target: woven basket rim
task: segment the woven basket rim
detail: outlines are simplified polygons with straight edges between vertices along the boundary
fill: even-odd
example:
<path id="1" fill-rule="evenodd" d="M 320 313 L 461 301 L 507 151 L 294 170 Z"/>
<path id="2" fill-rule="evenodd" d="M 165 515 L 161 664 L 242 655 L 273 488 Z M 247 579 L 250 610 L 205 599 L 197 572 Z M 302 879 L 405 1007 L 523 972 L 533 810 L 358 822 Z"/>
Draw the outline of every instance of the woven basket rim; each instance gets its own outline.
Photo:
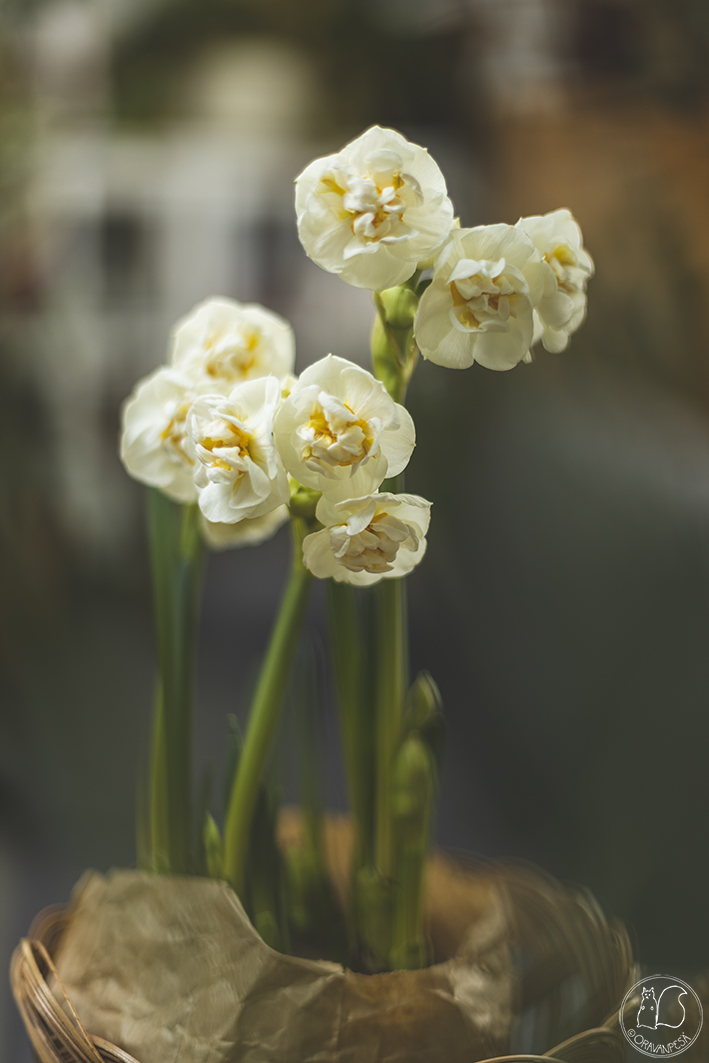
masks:
<path id="1" fill-rule="evenodd" d="M 132 1055 L 101 1038 L 92 1036 L 85 1028 L 59 977 L 49 947 L 54 946 L 67 922 L 67 909 L 63 906 L 53 906 L 40 912 L 34 921 L 30 932 L 32 936 L 22 939 L 12 954 L 10 968 L 10 981 L 13 995 L 35 1054 L 40 1063 L 140 1063 Z M 48 982 L 51 976 L 61 999 L 56 996 Z M 68 1012 L 63 1009 L 61 1001 L 65 1002 Z"/>

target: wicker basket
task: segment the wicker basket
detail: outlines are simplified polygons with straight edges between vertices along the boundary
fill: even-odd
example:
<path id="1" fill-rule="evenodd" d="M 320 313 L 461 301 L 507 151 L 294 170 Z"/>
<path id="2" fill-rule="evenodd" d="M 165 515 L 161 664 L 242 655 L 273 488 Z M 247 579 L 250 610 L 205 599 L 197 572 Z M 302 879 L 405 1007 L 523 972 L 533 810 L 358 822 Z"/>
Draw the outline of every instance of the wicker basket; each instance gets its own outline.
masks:
<path id="1" fill-rule="evenodd" d="M 94 1036 L 85 1029 L 57 974 L 52 958 L 54 951 L 67 922 L 66 908 L 56 907 L 39 914 L 30 931 L 30 937 L 22 940 L 12 957 L 10 977 L 15 999 L 39 1063 L 150 1063 L 146 1060 L 139 1061 L 120 1048 L 99 1037 Z M 507 1055 L 486 1059 L 483 1063 L 597 1063 L 622 1063 L 625 1059 L 625 1043 L 619 1030 L 618 1014 L 615 1010 L 602 1025 L 582 1032 L 558 1045 L 543 1055 Z M 541 978 L 536 976 L 533 988 L 521 984 L 518 991 L 517 1012 L 548 992 L 553 994 L 561 978 L 570 971 L 551 946 L 541 965 Z M 621 952 L 622 975 L 627 985 L 634 980 L 635 973 L 624 933 L 621 929 L 616 932 Z M 550 918 L 544 907 L 527 904 L 523 917 L 528 924 Z M 573 895 L 564 891 L 565 896 L 573 903 Z M 51 979 L 55 988 L 53 993 L 47 981 Z"/>
<path id="2" fill-rule="evenodd" d="M 84 1028 L 58 977 L 51 954 L 66 924 L 65 908 L 54 907 L 44 910 L 35 920 L 30 930 L 30 937 L 22 940 L 13 954 L 10 969 L 10 978 L 13 994 L 37 1059 L 41 1063 L 139 1063 L 131 1055 L 100 1038 L 91 1036 Z M 67 1014 L 45 980 L 50 976 L 54 976 L 71 1018 Z"/>
<path id="3" fill-rule="evenodd" d="M 33 937 L 21 941 L 12 958 L 10 974 L 13 993 L 37 1059 L 41 1063 L 140 1063 L 129 1054 L 99 1037 L 94 1037 L 86 1031 L 59 980 L 46 942 L 56 941 L 65 921 L 62 909 L 49 909 L 42 913 L 32 928 Z M 570 1039 L 543 1056 L 531 1055 L 516 1055 L 490 1058 L 481 1063 L 597 1063 L 623 1063 L 625 1056 L 623 1045 L 617 1032 L 617 1014 L 613 1014 L 606 1026 L 586 1031 Z M 46 978 L 50 973 L 54 975 L 71 1014 L 69 1018 L 48 986 Z"/>

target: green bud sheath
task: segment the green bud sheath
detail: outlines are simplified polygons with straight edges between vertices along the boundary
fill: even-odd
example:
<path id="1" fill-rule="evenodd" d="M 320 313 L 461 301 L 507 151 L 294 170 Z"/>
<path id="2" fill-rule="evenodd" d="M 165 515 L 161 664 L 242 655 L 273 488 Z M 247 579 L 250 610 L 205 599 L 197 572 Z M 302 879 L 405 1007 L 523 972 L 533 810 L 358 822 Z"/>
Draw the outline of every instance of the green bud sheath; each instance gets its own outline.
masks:
<path id="1" fill-rule="evenodd" d="M 315 511 L 321 496 L 321 492 L 301 484 L 294 479 L 290 478 L 291 495 L 289 505 L 291 516 L 304 520 L 311 525 L 315 520 Z"/>
<path id="2" fill-rule="evenodd" d="M 419 729 L 423 727 L 430 716 L 442 710 L 442 700 L 438 687 L 429 672 L 421 671 L 417 676 L 407 695 L 405 708 L 407 725 L 411 728 Z"/>
<path id="3" fill-rule="evenodd" d="M 411 289 L 404 286 L 398 286 L 383 291 L 379 293 L 384 309 L 387 322 L 395 329 L 409 330 L 413 325 L 418 307 L 418 299 L 416 295 Z"/>
<path id="4" fill-rule="evenodd" d="M 223 878 L 224 851 L 221 835 L 218 827 L 211 814 L 207 811 L 203 828 L 203 840 L 208 872 L 211 878 L 219 879 Z"/>

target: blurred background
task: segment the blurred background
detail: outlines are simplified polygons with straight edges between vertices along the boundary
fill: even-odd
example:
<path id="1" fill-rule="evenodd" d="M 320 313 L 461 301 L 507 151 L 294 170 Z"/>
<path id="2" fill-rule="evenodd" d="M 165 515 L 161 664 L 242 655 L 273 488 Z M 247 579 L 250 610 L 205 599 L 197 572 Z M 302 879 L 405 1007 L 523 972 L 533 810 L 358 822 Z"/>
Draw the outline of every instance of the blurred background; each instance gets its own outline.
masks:
<path id="1" fill-rule="evenodd" d="M 212 293 L 266 304 L 294 323 L 300 369 L 329 352 L 367 364 L 370 294 L 350 288 L 307 260 L 296 238 L 292 180 L 312 157 L 334 151 L 373 123 L 392 126 L 432 151 L 464 225 L 504 221 L 565 206 L 575 212 L 596 262 L 587 322 L 561 356 L 546 353 L 508 373 L 420 366 L 410 393 L 419 441 L 406 486 L 435 502 L 428 558 L 411 579 L 412 667 L 431 669 L 443 693 L 450 728 L 437 837 L 446 846 L 527 860 L 591 889 L 607 913 L 628 923 L 641 962 L 681 977 L 709 969 L 707 770 L 709 720 L 709 6 L 702 0 L 266 0 L 5 0 L 0 15 L 0 954 L 3 966 L 38 908 L 65 899 L 84 868 L 133 864 L 134 784 L 146 749 L 155 660 L 144 522 L 144 490 L 126 476 L 116 455 L 120 405 L 137 379 L 164 360 L 170 325 Z M 210 557 L 200 651 L 197 762 L 222 767 L 227 713 L 239 713 L 279 596 L 289 548 L 283 532 L 270 545 Z M 30 1059 L 8 990 L 0 993 L 0 1055 L 15 1063 Z M 328 801 L 341 807 L 343 788 L 332 705 L 326 730 Z M 322 597 L 315 595 L 310 622 L 324 636 Z"/>

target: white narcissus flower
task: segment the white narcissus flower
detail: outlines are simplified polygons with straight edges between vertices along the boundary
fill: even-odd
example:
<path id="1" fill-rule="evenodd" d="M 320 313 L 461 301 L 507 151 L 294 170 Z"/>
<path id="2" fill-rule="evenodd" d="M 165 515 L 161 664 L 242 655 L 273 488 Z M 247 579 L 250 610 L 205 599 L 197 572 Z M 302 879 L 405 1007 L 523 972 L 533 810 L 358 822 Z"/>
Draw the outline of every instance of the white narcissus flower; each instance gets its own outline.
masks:
<path id="1" fill-rule="evenodd" d="M 375 583 L 384 578 L 398 578 L 410 572 L 422 558 L 426 548 L 425 536 L 430 522 L 430 503 L 418 496 L 384 492 L 335 502 L 323 497 L 317 505 L 316 516 L 324 528 L 305 537 L 303 544 L 304 564 L 317 578 L 329 578 L 361 586 Z"/>
<path id="2" fill-rule="evenodd" d="M 143 483 L 160 489 L 172 499 L 182 503 L 191 503 L 197 500 L 197 490 L 194 483 L 192 460 L 185 450 L 186 419 L 195 396 L 192 380 L 184 374 L 170 367 L 161 367 L 138 383 L 133 393 L 123 405 L 120 456 L 129 474 Z"/>
<path id="3" fill-rule="evenodd" d="M 379 291 L 399 284 L 411 277 L 420 262 L 436 251 L 447 237 L 453 222 L 453 210 L 442 173 L 425 149 L 408 141 L 395 131 L 374 126 L 338 153 L 313 161 L 296 180 L 296 210 L 300 240 L 308 256 L 319 265 L 356 287 Z"/>
<path id="4" fill-rule="evenodd" d="M 565 349 L 572 333 L 576 331 L 583 321 L 586 313 L 586 284 L 595 269 L 591 257 L 583 247 L 582 232 L 568 209 L 560 209 L 541 216 L 532 216 L 518 219 L 517 226 L 530 237 L 545 264 L 545 285 L 543 297 L 535 309 L 535 326 L 533 342 L 540 340 L 547 351 L 556 353 Z"/>
<path id="5" fill-rule="evenodd" d="M 398 475 L 408 463 L 415 444 L 415 431 L 412 418 L 406 409 L 393 401 L 382 384 L 363 368 L 338 357 L 329 355 L 305 370 L 283 403 L 275 419 L 275 434 L 280 454 L 288 472 L 300 483 L 320 491 L 332 498 L 349 498 L 370 493 L 377 488 L 385 477 Z"/>
<path id="6" fill-rule="evenodd" d="M 278 315 L 257 304 L 242 304 L 226 298 L 210 298 L 196 307 L 175 325 L 171 357 L 172 364 L 194 378 L 200 390 L 227 394 L 235 385 L 245 381 L 271 375 L 284 381 L 293 370 L 295 353 L 294 335 L 290 324 Z"/>
<path id="7" fill-rule="evenodd" d="M 541 300 L 544 289 L 546 268 L 529 237 L 520 229 L 509 225 L 498 224 L 467 229 L 455 229 L 435 259 L 433 279 L 421 298 L 414 327 L 415 337 L 424 358 L 449 368 L 464 369 L 477 362 L 491 370 L 510 370 L 523 359 L 533 340 L 533 307 Z"/>
<path id="8" fill-rule="evenodd" d="M 288 506 L 281 505 L 260 517 L 246 518 L 236 523 L 217 523 L 202 519 L 202 530 L 205 541 L 214 550 L 221 550 L 248 545 L 257 545 L 272 538 L 278 530 L 289 518 Z"/>
<path id="9" fill-rule="evenodd" d="M 194 479 L 198 492 L 200 509 L 207 520 L 218 523 L 233 523 L 248 518 L 260 517 L 288 501 L 290 495 L 287 477 L 273 438 L 273 419 L 281 399 L 280 383 L 276 377 L 270 376 L 237 385 L 228 396 L 204 395 L 195 400 L 188 415 L 186 449 L 194 464 Z"/>

